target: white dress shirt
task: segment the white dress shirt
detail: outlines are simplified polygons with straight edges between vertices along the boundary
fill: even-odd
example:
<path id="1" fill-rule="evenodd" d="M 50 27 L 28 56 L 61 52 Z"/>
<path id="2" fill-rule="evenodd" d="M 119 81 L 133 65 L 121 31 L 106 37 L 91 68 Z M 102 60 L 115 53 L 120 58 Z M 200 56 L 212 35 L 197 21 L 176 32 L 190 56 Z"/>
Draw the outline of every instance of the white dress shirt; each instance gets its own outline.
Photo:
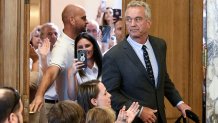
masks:
<path id="1" fill-rule="evenodd" d="M 140 60 L 144 66 L 146 69 L 146 67 L 143 54 L 142 46 L 145 45 L 147 48 L 146 49 L 148 53 L 149 57 L 151 63 L 154 76 L 155 80 L 155 86 L 157 86 L 158 70 L 158 66 L 156 58 L 152 47 L 149 41 L 149 40 L 148 38 L 145 44 L 140 44 L 135 41 L 129 36 L 127 39 L 128 42 L 132 47 Z"/>
<path id="2" fill-rule="evenodd" d="M 95 79 L 97 79 L 98 73 L 98 68 L 96 64 L 95 62 L 92 68 L 86 67 L 84 70 L 85 76 L 83 77 L 80 76 L 78 72 L 77 71 L 76 77 L 78 81 L 79 84 L 81 84 L 88 81 Z"/>

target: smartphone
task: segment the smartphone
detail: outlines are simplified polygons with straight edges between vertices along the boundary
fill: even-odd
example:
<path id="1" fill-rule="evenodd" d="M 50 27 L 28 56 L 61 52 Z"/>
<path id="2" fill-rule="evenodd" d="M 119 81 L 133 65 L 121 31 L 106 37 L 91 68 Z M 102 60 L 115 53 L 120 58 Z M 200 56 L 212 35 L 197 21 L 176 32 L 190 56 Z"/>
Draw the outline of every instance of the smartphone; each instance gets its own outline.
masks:
<path id="1" fill-rule="evenodd" d="M 101 0 L 101 11 L 104 12 L 106 11 L 106 0 Z"/>
<path id="2" fill-rule="evenodd" d="M 111 33 L 111 27 L 108 25 L 102 25 L 104 26 L 100 26 L 100 28 L 102 32 L 102 41 L 103 43 L 107 43 L 109 41 Z"/>
<path id="3" fill-rule="evenodd" d="M 115 17 L 117 19 L 121 17 L 121 9 L 113 9 L 113 17 Z"/>
<path id="4" fill-rule="evenodd" d="M 87 51 L 85 50 L 78 50 L 77 52 L 77 56 L 78 60 L 84 63 L 83 69 L 84 68 L 88 67 L 87 66 Z"/>

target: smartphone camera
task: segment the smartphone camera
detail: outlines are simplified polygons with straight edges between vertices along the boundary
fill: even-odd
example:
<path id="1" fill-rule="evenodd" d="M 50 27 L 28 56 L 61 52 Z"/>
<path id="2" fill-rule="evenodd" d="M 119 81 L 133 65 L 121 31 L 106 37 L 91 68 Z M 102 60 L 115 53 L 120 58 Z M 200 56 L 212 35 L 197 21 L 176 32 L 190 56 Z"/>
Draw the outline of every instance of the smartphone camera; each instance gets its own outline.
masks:
<path id="1" fill-rule="evenodd" d="M 78 60 L 84 63 L 83 69 L 84 68 L 87 66 L 87 51 L 85 50 L 78 50 L 77 52 L 77 56 Z"/>
<path id="2" fill-rule="evenodd" d="M 85 60 L 85 54 L 83 53 L 81 54 L 80 55 L 80 61 L 84 62 Z"/>

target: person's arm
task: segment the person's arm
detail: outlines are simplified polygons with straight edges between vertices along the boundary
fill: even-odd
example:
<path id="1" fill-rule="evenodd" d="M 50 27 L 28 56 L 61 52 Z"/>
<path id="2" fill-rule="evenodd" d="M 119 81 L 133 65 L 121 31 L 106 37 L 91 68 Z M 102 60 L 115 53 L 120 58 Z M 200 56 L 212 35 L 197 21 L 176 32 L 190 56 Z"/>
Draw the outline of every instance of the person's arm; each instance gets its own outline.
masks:
<path id="1" fill-rule="evenodd" d="M 39 57 L 34 48 L 30 45 L 30 55 L 29 53 L 30 57 L 30 66 L 31 64 L 30 69 L 30 85 L 29 85 L 31 89 L 36 90 L 38 88 L 39 74 Z"/>
<path id="2" fill-rule="evenodd" d="M 186 114 L 185 110 L 191 110 L 191 107 L 185 103 L 183 101 L 181 104 L 177 105 L 177 109 L 182 113 L 184 118 L 186 118 Z"/>
<path id="3" fill-rule="evenodd" d="M 67 77 L 68 81 L 68 90 L 67 90 L 69 98 L 72 100 L 76 100 L 78 91 L 78 80 L 76 76 L 76 75 L 79 69 L 80 71 L 83 65 L 84 66 L 83 62 L 81 62 L 76 59 L 75 58 L 72 65 L 68 70 L 68 79 Z"/>
<path id="4" fill-rule="evenodd" d="M 96 19 L 96 20 L 100 26 L 102 23 L 102 19 L 103 13 L 101 9 L 101 4 L 98 8 Z"/>
<path id="5" fill-rule="evenodd" d="M 186 117 L 185 109 L 186 110 L 191 110 L 191 107 L 187 105 L 187 104 L 183 102 L 181 97 L 178 91 L 175 87 L 173 83 L 169 77 L 166 67 L 165 70 L 166 68 L 165 73 L 165 85 L 164 87 L 165 95 L 172 105 L 177 107 L 179 111 L 181 111 L 184 117 Z M 164 53 L 163 51 L 164 55 L 164 59 L 165 57 L 166 58 L 166 49 L 167 49 L 165 41 L 164 41 L 163 45 Z M 165 59 L 165 63 L 166 63 L 166 59 Z"/>
<path id="6" fill-rule="evenodd" d="M 112 57 L 106 53 L 103 58 L 102 78 L 103 85 L 104 84 L 106 87 L 108 91 L 112 96 L 113 104 L 113 109 L 117 111 L 119 111 L 124 105 L 128 107 L 134 102 L 134 99 L 132 99 L 123 93 L 122 93 L 120 88 L 121 84 L 121 76 L 118 65 L 117 66 L 116 62 L 113 57 Z"/>
<path id="7" fill-rule="evenodd" d="M 38 72 L 39 70 L 39 57 L 34 48 L 30 45 L 30 50 L 29 48 L 30 55 L 29 53 L 30 57 L 29 55 L 30 59 L 32 59 L 32 66 L 31 71 L 35 71 Z"/>
<path id="8" fill-rule="evenodd" d="M 57 77 L 60 71 L 60 68 L 57 66 L 53 66 L 55 65 L 48 67 L 48 69 L 47 69 L 45 74 L 42 79 L 42 82 L 40 84 L 34 99 L 30 105 L 30 111 L 33 112 L 40 111 L 41 108 L 43 104 L 44 100 L 44 95 L 46 91 L 53 83 Z"/>

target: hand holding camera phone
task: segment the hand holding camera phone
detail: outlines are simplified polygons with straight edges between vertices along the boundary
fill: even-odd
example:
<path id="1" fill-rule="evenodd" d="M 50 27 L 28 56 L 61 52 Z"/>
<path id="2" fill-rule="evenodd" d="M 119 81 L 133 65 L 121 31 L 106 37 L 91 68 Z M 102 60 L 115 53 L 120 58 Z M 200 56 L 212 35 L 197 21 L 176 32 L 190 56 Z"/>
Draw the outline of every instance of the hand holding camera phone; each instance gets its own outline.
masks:
<path id="1" fill-rule="evenodd" d="M 86 68 L 87 66 L 87 51 L 85 50 L 79 50 L 77 51 L 77 55 L 78 61 L 79 61 L 83 62 L 84 66 L 81 68 Z"/>

